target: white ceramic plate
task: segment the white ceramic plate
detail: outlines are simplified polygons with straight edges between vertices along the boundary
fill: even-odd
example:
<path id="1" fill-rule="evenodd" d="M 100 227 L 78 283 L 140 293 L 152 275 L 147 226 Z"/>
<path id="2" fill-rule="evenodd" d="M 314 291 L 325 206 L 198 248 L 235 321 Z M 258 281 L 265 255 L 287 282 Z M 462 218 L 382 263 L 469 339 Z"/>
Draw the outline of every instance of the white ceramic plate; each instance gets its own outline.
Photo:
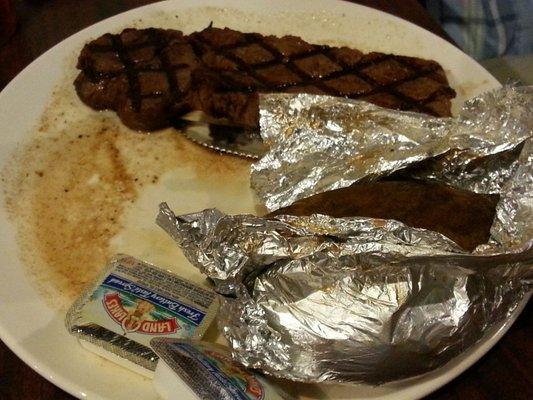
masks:
<path id="1" fill-rule="evenodd" d="M 310 1 L 254 0 L 184 0 L 162 2 L 133 10 L 98 23 L 68 38 L 38 58 L 12 81 L 0 95 L 0 165 L 4 165 L 15 148 L 30 137 L 56 85 L 73 76 L 74 58 L 85 42 L 104 33 L 132 25 L 176 27 L 187 32 L 203 28 L 213 21 L 215 25 L 279 35 L 291 33 L 313 42 L 350 45 L 363 50 L 375 50 L 435 59 L 441 63 L 458 95 L 454 103 L 455 111 L 466 98 L 498 86 L 498 82 L 475 61 L 444 40 L 408 22 L 372 9 L 340 1 L 314 0 Z M 13 225 L 9 223 L 6 209 L 0 208 L 0 338 L 21 358 L 41 375 L 77 397 L 95 399 L 157 399 L 149 380 L 84 351 L 66 331 L 63 324 L 64 314 L 43 300 L 22 263 Z M 313 397 L 345 399 L 373 398 L 402 400 L 422 397 L 448 382 L 475 362 L 497 342 L 520 313 L 518 309 L 507 323 L 488 333 L 486 339 L 472 351 L 444 368 L 420 378 L 376 388 L 361 386 L 344 387 L 334 386 L 324 391 L 315 391 Z M 157 202 L 169 199 L 161 196 L 178 196 L 177 191 L 149 188 L 129 210 L 129 220 L 147 229 L 126 231 L 115 243 L 116 249 L 154 261 L 161 261 L 161 246 L 155 248 L 137 238 L 160 234 L 150 229 Z M 179 212 L 191 211 L 204 207 L 216 206 L 228 212 L 247 212 L 254 209 L 253 199 L 247 186 L 238 190 L 228 190 L 221 194 L 212 192 L 207 184 L 188 196 L 174 201 L 174 208 Z M 190 267 L 172 252 L 162 262 L 177 271 L 189 271 Z M 181 171 L 181 175 L 166 180 L 167 189 L 177 180 L 190 179 L 194 174 Z M 76 113 L 92 113 L 72 96 Z"/>

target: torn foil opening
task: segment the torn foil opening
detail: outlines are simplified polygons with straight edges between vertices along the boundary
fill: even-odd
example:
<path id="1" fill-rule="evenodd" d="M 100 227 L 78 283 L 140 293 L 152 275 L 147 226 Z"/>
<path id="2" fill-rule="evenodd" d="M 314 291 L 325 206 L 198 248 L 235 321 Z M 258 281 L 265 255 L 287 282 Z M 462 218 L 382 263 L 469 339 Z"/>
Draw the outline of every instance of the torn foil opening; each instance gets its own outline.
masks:
<path id="1" fill-rule="evenodd" d="M 479 162 L 477 169 L 488 165 L 500 178 L 497 183 L 472 179 L 481 191 L 501 194 L 490 240 L 470 254 L 439 233 L 410 227 L 397 221 L 366 218 L 334 218 L 322 215 L 263 218 L 250 215 L 226 215 L 214 209 L 176 217 L 166 204 L 161 205 L 157 223 L 175 239 L 191 263 L 213 280 L 219 292 L 228 296 L 223 301 L 219 324 L 233 351 L 233 356 L 242 364 L 279 377 L 306 382 L 359 382 L 378 384 L 419 375 L 440 367 L 478 342 L 489 329 L 499 327 L 518 306 L 531 288 L 533 276 L 533 243 L 531 219 L 533 212 L 533 144 L 527 139 L 531 134 L 530 89 L 504 88 L 466 104 L 464 117 L 439 121 L 410 113 L 401 113 L 343 100 L 335 104 L 323 96 L 298 95 L 286 97 L 286 103 L 295 105 L 287 115 L 280 112 L 278 119 L 269 117 L 268 106 L 261 110 L 261 122 L 282 125 L 305 114 L 318 119 L 302 120 L 303 132 L 288 131 L 282 142 L 288 147 L 284 151 L 266 131 L 264 138 L 272 144 L 271 152 L 256 165 L 252 177 L 257 179 L 257 165 L 269 165 L 271 174 L 254 181 L 256 191 L 273 197 L 270 206 L 288 205 L 297 198 L 348 185 L 361 179 L 374 179 L 432 156 L 444 153 L 446 160 L 439 171 L 452 171 L 437 178 L 462 183 L 460 163 Z M 370 122 L 354 116 L 349 134 L 343 130 L 344 116 L 355 109 L 370 118 Z M 266 100 L 281 104 L 279 95 L 273 95 Z M 520 151 L 520 158 L 510 157 L 508 151 Z M 343 150 L 349 135 L 355 143 Z M 401 153 L 392 161 L 385 154 Z M 395 150 L 383 153 L 387 146 L 393 146 Z M 497 160 L 501 154 L 507 162 Z"/>
<path id="2" fill-rule="evenodd" d="M 276 210 L 313 194 L 348 186 L 354 183 L 375 180 L 424 161 L 424 166 L 411 173 L 418 178 L 443 182 L 463 189 L 486 193 L 497 193 L 516 167 L 513 162 L 518 154 L 517 147 L 532 135 L 533 125 L 533 88 L 507 86 L 466 101 L 459 118 L 438 118 L 418 113 L 389 110 L 363 101 L 305 94 L 268 94 L 260 97 L 260 115 L 261 135 L 270 148 L 269 152 L 252 166 L 251 185 L 269 210 Z"/>

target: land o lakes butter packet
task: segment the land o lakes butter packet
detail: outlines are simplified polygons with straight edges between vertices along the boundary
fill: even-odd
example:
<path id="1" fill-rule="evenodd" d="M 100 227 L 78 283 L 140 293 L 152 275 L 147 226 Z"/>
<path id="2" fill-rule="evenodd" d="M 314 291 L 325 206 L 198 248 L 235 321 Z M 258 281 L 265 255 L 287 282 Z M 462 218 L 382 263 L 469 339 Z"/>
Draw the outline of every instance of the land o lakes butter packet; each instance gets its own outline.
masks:
<path id="1" fill-rule="evenodd" d="M 153 338 L 150 345 L 161 359 L 157 366 L 153 383 L 158 395 L 165 400 L 291 400 L 294 398 L 274 384 L 269 382 L 262 376 L 244 368 L 232 359 L 229 348 L 218 344 L 203 341 L 183 340 L 168 338 Z"/>
<path id="2" fill-rule="evenodd" d="M 83 346 L 111 360 L 146 376 L 152 376 L 158 360 L 157 356 L 150 347 L 150 341 L 154 336 L 171 338 L 200 339 L 215 317 L 219 306 L 218 295 L 213 291 L 183 279 L 178 276 L 127 255 L 118 255 L 109 262 L 108 266 L 95 282 L 72 306 L 66 315 L 66 325 L 69 332 L 78 337 Z"/>

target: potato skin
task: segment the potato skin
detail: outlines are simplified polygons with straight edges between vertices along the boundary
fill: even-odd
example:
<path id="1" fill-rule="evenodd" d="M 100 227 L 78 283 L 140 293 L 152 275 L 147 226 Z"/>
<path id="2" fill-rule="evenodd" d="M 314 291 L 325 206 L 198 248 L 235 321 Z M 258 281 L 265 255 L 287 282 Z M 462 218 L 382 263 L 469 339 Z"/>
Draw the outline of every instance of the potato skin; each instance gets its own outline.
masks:
<path id="1" fill-rule="evenodd" d="M 438 231 L 453 240 L 467 251 L 472 251 L 475 247 L 488 241 L 499 196 L 481 194 L 460 190 L 439 184 L 414 181 L 382 181 L 368 184 L 355 184 L 349 187 L 321 193 L 298 201 L 292 205 L 268 214 L 272 216 L 286 214 L 300 216 L 310 215 L 316 213 L 324 214 L 334 217 L 345 217 L 356 216 L 398 220 L 410 226 Z"/>

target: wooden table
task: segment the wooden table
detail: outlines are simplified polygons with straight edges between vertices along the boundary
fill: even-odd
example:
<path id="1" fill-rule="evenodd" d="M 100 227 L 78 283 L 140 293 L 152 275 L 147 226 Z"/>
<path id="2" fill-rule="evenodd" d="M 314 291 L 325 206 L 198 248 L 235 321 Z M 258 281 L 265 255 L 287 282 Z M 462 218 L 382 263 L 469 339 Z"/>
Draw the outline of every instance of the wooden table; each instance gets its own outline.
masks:
<path id="1" fill-rule="evenodd" d="M 79 30 L 108 17 L 135 7 L 153 2 L 146 0 L 15 0 L 19 21 L 18 30 L 12 38 L 0 48 L 0 90 L 4 87 L 26 66 L 46 50 Z M 427 398 L 443 400 L 533 399 L 533 341 L 532 308 L 531 301 L 525 311 L 506 335 L 488 354 L 461 376 Z M 0 400 L 70 400 L 74 398 L 44 379 L 27 366 L 0 341 Z M 356 2 L 376 8 L 406 19 L 427 29 L 451 41 L 449 37 L 415 0 L 377 1 L 366 0 Z"/>

